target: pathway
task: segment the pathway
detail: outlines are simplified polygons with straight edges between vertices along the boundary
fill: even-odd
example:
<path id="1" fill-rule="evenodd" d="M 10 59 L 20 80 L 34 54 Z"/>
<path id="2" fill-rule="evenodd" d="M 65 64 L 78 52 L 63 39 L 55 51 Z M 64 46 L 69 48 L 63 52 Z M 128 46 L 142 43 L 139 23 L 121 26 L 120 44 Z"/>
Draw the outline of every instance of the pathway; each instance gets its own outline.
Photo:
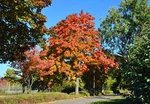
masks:
<path id="1" fill-rule="evenodd" d="M 85 98 L 79 99 L 66 101 L 60 102 L 56 102 L 51 104 L 87 104 L 93 102 L 94 102 L 101 100 L 117 99 L 115 98 L 120 99 L 122 98 L 120 97 L 119 97 L 116 95 L 103 95 L 105 96 L 100 96 Z"/>

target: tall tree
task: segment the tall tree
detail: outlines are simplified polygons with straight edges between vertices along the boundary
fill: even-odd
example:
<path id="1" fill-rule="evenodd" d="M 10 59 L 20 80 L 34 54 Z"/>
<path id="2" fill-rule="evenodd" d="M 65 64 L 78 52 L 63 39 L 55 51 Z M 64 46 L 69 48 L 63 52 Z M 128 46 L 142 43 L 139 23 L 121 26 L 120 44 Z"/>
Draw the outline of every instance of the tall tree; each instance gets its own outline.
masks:
<path id="1" fill-rule="evenodd" d="M 117 63 L 114 63 L 114 60 L 108 59 L 108 58 L 102 51 L 102 49 L 100 45 L 100 38 L 96 35 L 100 33 L 96 30 L 95 31 L 94 22 L 92 22 L 92 20 L 96 19 L 87 13 L 85 15 L 82 10 L 78 17 L 78 14 L 75 14 L 67 16 L 65 20 L 60 21 L 57 25 L 51 28 L 50 29 L 51 36 L 50 37 L 48 41 L 49 44 L 45 44 L 45 47 L 43 51 L 41 51 L 41 55 L 47 60 L 53 60 L 54 62 L 52 66 L 53 67 L 43 70 L 43 75 L 46 74 L 51 74 L 51 75 L 56 73 L 63 73 L 67 76 L 72 78 L 76 77 L 76 78 L 78 82 L 78 78 L 82 75 L 84 71 L 89 70 L 91 70 L 86 66 L 91 64 L 98 65 L 102 64 L 104 65 L 104 69 L 108 70 L 110 65 L 111 67 L 115 67 Z"/>
<path id="2" fill-rule="evenodd" d="M 121 70 L 121 74 L 119 71 L 117 79 L 118 78 L 120 78 L 124 76 L 128 69 L 126 68 L 125 68 L 127 60 L 128 61 L 129 53 L 128 55 L 129 46 L 130 46 L 134 45 L 135 39 L 138 38 L 139 38 L 146 34 L 150 34 L 150 8 L 148 4 L 148 1 L 150 0 L 123 0 L 119 5 L 118 9 L 113 8 L 109 10 L 108 14 L 104 20 L 102 22 L 99 28 L 100 34 L 102 45 L 105 48 L 110 48 L 113 53 L 117 53 L 116 57 L 117 57 L 118 60 L 120 60 L 119 65 Z M 115 85 L 116 87 L 120 84 L 117 82 L 118 84 Z M 120 81 L 122 80 L 120 79 L 117 80 Z"/>
<path id="3" fill-rule="evenodd" d="M 102 41 L 102 46 L 105 47 L 105 45 L 109 47 L 109 48 L 123 56 L 128 56 L 128 47 L 129 45 L 133 45 L 135 41 L 135 37 L 140 37 L 144 34 L 142 33 L 147 33 L 149 32 L 150 24 L 150 8 L 148 4 L 148 0 L 124 0 L 119 4 L 119 8 L 117 9 L 113 8 L 108 11 L 108 15 L 106 17 L 102 22 L 99 28 L 100 34 L 101 32 L 100 36 L 102 37 L 101 43 Z"/>
<path id="4" fill-rule="evenodd" d="M 44 24 L 46 22 L 46 18 L 45 16 L 41 14 L 42 9 L 50 5 L 51 5 L 51 0 L 1 0 L 0 3 L 0 53 L 0 63 L 2 63 L 8 61 L 14 61 L 15 59 L 15 57 L 13 56 L 17 55 L 18 56 L 23 54 L 25 50 L 29 49 L 29 46 L 32 47 L 36 45 L 39 41 L 38 39 L 42 37 L 46 31 L 47 30 Z"/>

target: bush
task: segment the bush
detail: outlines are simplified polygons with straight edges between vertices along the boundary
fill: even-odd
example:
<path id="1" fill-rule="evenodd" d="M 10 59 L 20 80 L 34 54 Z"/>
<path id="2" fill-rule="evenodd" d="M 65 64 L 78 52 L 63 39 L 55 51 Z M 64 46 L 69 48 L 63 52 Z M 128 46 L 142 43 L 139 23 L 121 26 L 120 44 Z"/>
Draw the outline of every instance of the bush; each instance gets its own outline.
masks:
<path id="1" fill-rule="evenodd" d="M 52 92 L 64 92 L 69 94 L 69 93 L 73 92 L 75 88 L 75 84 L 72 82 L 65 79 L 64 79 L 62 83 L 56 83 L 52 86 L 54 87 L 49 90 Z"/>
<path id="2" fill-rule="evenodd" d="M 87 91 L 80 91 L 79 94 L 85 96 L 90 96 L 90 93 Z"/>
<path id="3" fill-rule="evenodd" d="M 116 81 L 116 79 L 113 79 L 113 78 L 109 76 L 106 81 L 105 84 L 106 82 L 105 87 L 106 90 L 111 90 L 111 89 L 113 85 Z"/>
<path id="4" fill-rule="evenodd" d="M 67 86 L 61 91 L 68 94 L 72 92 L 75 92 L 75 85 L 71 85 L 73 86 Z"/>

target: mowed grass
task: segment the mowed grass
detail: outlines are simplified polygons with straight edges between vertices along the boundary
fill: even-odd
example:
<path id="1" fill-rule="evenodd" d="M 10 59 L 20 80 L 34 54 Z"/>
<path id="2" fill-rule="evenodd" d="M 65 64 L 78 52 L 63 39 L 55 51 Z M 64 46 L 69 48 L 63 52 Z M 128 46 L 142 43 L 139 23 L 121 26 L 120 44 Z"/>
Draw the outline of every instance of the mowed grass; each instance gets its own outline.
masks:
<path id="1" fill-rule="evenodd" d="M 114 99 L 112 100 L 107 100 L 99 101 L 91 103 L 89 104 L 130 104 L 124 99 Z"/>
<path id="2" fill-rule="evenodd" d="M 10 95 L 5 95 L 4 97 L 0 97 L 0 104 L 32 104 L 46 102 L 50 102 L 58 100 L 70 99 L 75 98 L 83 97 L 83 95 L 78 95 L 78 96 L 64 93 L 58 92 L 49 92 L 47 93 L 41 93 L 25 94 L 18 94 L 14 95 L 16 94 Z"/>

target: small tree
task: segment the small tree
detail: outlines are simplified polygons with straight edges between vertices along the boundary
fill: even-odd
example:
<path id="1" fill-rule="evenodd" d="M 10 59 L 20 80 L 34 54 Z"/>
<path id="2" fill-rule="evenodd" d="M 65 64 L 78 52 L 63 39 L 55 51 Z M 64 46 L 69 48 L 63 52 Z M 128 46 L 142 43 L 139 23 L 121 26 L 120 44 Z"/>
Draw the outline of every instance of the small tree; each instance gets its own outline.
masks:
<path id="1" fill-rule="evenodd" d="M 4 74 L 4 78 L 9 82 L 12 84 L 13 84 L 18 80 L 17 75 L 15 72 L 15 69 L 7 69 L 6 72 L 6 74 Z"/>
<path id="2" fill-rule="evenodd" d="M 15 72 L 17 73 L 16 74 L 21 77 L 18 81 L 22 84 L 23 94 L 25 91 L 25 86 L 27 86 L 28 92 L 26 93 L 31 93 L 31 89 L 33 82 L 37 79 L 35 78 L 39 77 L 39 72 L 36 72 L 38 71 L 32 69 L 31 67 L 38 64 L 37 62 L 36 64 L 37 61 L 33 59 L 37 59 L 39 55 L 39 51 L 36 49 L 31 50 L 33 51 L 26 51 L 24 54 L 24 58 L 25 56 L 26 60 L 19 60 L 12 63 L 12 67 L 13 67 L 15 68 L 19 70 Z"/>

